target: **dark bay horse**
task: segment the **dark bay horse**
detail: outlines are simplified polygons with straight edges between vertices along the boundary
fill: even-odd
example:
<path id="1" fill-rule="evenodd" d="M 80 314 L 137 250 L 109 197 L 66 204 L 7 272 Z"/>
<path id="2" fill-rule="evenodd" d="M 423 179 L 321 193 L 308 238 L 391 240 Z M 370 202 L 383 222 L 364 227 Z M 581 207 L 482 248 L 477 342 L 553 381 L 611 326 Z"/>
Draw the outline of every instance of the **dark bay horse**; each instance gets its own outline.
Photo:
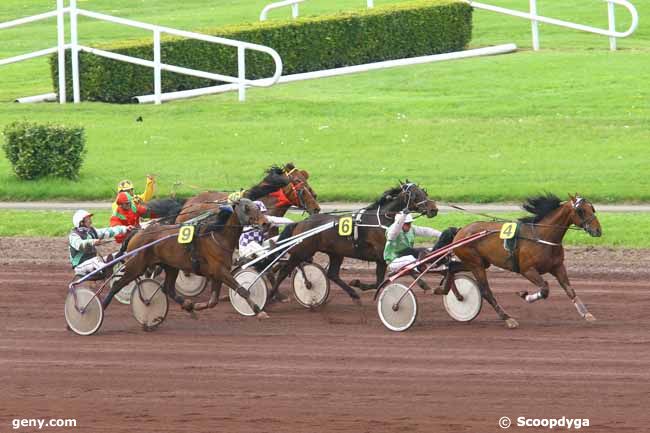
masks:
<path id="1" fill-rule="evenodd" d="M 126 262 L 123 276 L 113 284 L 111 291 L 103 301 L 103 309 L 109 305 L 115 293 L 144 273 L 150 266 L 161 265 L 165 271 L 164 292 L 188 311 L 197 310 L 214 306 L 223 282 L 246 299 L 253 310 L 259 318 L 267 318 L 266 314 L 250 300 L 248 290 L 240 286 L 231 274 L 232 256 L 244 225 L 259 226 L 266 224 L 265 217 L 251 200 L 243 198 L 233 204 L 233 209 L 224 208 L 219 213 L 204 219 L 196 229 L 194 245 L 200 258 L 198 272 L 213 281 L 213 294 L 209 302 L 195 305 L 176 293 L 175 283 L 179 270 L 193 272 L 192 256 L 185 244 L 179 244 L 175 236 L 163 241 L 141 252 Z M 129 241 L 127 252 L 178 231 L 179 225 L 152 225 L 136 233 Z"/>
<path id="2" fill-rule="evenodd" d="M 309 173 L 298 169 L 291 163 L 287 163 L 284 167 L 272 166 L 265 172 L 265 176 L 261 182 L 244 191 L 242 196 L 251 200 L 258 200 L 263 202 L 268 210 L 268 214 L 274 216 L 284 216 L 290 207 L 294 206 L 305 210 L 310 214 L 320 213 L 320 207 L 316 199 L 317 195 L 308 183 Z M 217 203 L 226 201 L 230 194 L 225 192 L 203 192 L 189 199 L 185 202 L 177 219 L 177 223 L 183 222 L 212 207 Z"/>
<path id="3" fill-rule="evenodd" d="M 356 228 L 351 236 L 340 236 L 337 227 L 324 231 L 306 239 L 291 249 L 289 261 L 280 266 L 270 295 L 275 295 L 281 282 L 300 264 L 311 259 L 316 252 L 326 253 L 329 257 L 329 265 L 327 277 L 338 285 L 355 300 L 359 300 L 358 294 L 339 277 L 340 268 L 346 256 L 376 263 L 376 271 L 377 281 L 375 285 L 364 285 L 358 281 L 354 284 L 365 290 L 376 288 L 383 280 L 386 269 L 386 264 L 383 258 L 384 247 L 386 242 L 385 233 L 386 229 L 393 221 L 395 213 L 404 210 L 421 213 L 431 217 L 437 215 L 438 210 L 434 201 L 430 200 L 425 190 L 408 181 L 384 192 L 380 198 L 365 208 L 351 215 L 315 215 L 298 223 L 288 226 L 282 234 L 279 240 L 292 236 L 333 221 L 339 221 L 343 216 L 352 217 Z"/>
<path id="4" fill-rule="evenodd" d="M 519 230 L 516 236 L 516 246 L 512 255 L 504 247 L 504 242 L 498 235 L 503 223 L 495 222 L 477 222 L 460 229 L 453 241 L 458 241 L 470 235 L 486 230 L 493 231 L 494 233 L 473 243 L 455 249 L 455 254 L 476 278 L 483 297 L 491 304 L 501 319 L 505 321 L 508 328 L 518 328 L 518 322 L 506 313 L 496 300 L 490 288 L 485 270 L 492 265 L 521 274 L 540 289 L 534 293 L 522 292 L 518 294 L 529 303 L 548 298 L 549 284 L 542 278 L 542 274 L 550 273 L 555 277 L 575 306 L 580 315 L 588 321 L 596 320 L 578 297 L 570 284 L 564 262 L 564 250 L 562 246 L 562 240 L 571 225 L 578 226 L 594 237 L 601 237 L 602 230 L 593 205 L 587 200 L 579 196 L 569 196 L 569 200 L 563 203 L 559 198 L 551 194 L 527 198 L 522 208 L 534 215 L 519 220 Z"/>

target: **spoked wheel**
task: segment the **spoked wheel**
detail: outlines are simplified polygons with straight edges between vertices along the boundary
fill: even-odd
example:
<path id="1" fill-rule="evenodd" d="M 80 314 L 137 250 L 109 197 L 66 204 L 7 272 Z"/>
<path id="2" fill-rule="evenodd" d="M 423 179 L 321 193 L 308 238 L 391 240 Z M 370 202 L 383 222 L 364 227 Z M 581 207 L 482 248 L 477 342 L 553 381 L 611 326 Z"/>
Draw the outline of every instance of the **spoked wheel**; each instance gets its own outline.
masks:
<path id="1" fill-rule="evenodd" d="M 302 265 L 302 271 L 300 266 L 295 268 L 292 275 L 292 286 L 294 295 L 297 301 L 306 308 L 316 308 L 322 305 L 327 300 L 329 293 L 330 283 L 323 268 L 316 264 L 312 263 L 306 263 Z"/>
<path id="2" fill-rule="evenodd" d="M 207 278 L 199 275 L 186 273 L 182 271 L 178 274 L 175 286 L 178 293 L 185 297 L 193 297 L 198 296 L 202 293 L 205 288 L 207 284 Z"/>
<path id="3" fill-rule="evenodd" d="M 71 292 L 68 293 L 65 302 L 65 319 L 70 329 L 77 334 L 85 336 L 94 334 L 101 326 L 104 316 L 103 308 L 99 299 L 94 292 L 86 288 L 76 288 L 76 296 Z"/>
<path id="4" fill-rule="evenodd" d="M 131 302 L 133 315 L 137 322 L 148 329 L 152 329 L 160 325 L 165 319 L 167 315 L 169 306 L 167 295 L 163 291 L 162 286 L 159 282 L 153 279 L 144 279 L 139 281 L 132 293 Z"/>
<path id="5" fill-rule="evenodd" d="M 462 301 L 458 300 L 452 289 L 448 294 L 443 297 L 443 304 L 447 312 L 454 320 L 462 322 L 470 322 L 479 315 L 482 307 L 482 297 L 477 282 L 472 278 L 466 275 L 456 275 L 453 279 L 459 294 L 463 297 Z"/>
<path id="6" fill-rule="evenodd" d="M 413 292 L 403 285 L 398 283 L 392 283 L 383 288 L 379 296 L 377 306 L 379 316 L 382 322 L 388 329 L 398 332 L 404 331 L 410 328 L 416 320 L 417 312 L 417 301 Z"/>
<path id="7" fill-rule="evenodd" d="M 249 290 L 251 300 L 263 310 L 266 303 L 269 286 L 267 279 L 263 276 L 258 279 L 259 273 L 251 268 L 245 270 L 241 270 L 234 275 L 235 280 L 243 287 Z M 244 298 L 237 294 L 234 290 L 230 289 L 229 294 L 230 302 L 237 312 L 245 316 L 254 316 L 255 314 Z"/>

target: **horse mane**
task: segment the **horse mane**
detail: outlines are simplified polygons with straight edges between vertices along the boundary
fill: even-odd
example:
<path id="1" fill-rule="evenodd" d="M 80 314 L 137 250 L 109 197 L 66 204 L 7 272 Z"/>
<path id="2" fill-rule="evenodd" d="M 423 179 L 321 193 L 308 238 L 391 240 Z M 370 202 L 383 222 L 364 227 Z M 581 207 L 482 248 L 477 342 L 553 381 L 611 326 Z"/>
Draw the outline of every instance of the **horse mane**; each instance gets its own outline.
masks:
<path id="1" fill-rule="evenodd" d="M 522 205 L 523 209 L 534 215 L 521 218 L 518 220 L 523 223 L 537 223 L 553 211 L 559 208 L 562 202 L 558 197 L 550 193 L 537 195 L 538 196 L 527 197 Z"/>
<path id="2" fill-rule="evenodd" d="M 284 174 L 283 169 L 277 166 L 273 166 L 266 170 L 266 175 L 262 181 L 250 188 L 245 192 L 244 197 L 248 198 L 251 200 L 256 200 L 282 188 L 289 184 L 289 181 Z"/>
<path id="3" fill-rule="evenodd" d="M 183 206 L 187 200 L 178 198 L 166 198 L 164 199 L 157 199 L 149 201 L 146 206 L 152 214 L 161 219 L 161 224 L 172 224 L 176 218 L 180 213 Z"/>
<path id="4" fill-rule="evenodd" d="M 203 222 L 204 226 L 201 233 L 218 232 L 222 232 L 228 220 L 235 210 L 226 206 L 221 206 L 217 214 L 208 218 Z"/>
<path id="5" fill-rule="evenodd" d="M 395 198 L 400 194 L 402 190 L 402 185 L 397 186 L 387 190 L 373 203 L 365 208 L 369 210 L 371 209 L 375 209 L 386 204 L 387 202 L 391 201 Z"/>

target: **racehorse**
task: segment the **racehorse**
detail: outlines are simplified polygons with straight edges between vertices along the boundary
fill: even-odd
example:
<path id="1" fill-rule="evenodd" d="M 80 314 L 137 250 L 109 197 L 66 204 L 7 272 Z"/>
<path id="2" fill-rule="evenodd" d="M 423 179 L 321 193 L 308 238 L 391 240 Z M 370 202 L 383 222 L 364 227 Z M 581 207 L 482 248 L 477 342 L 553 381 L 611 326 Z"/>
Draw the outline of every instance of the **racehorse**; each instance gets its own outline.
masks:
<path id="1" fill-rule="evenodd" d="M 393 221 L 393 215 L 402 210 L 421 213 L 431 218 L 437 215 L 438 210 L 434 201 L 430 200 L 425 190 L 407 180 L 404 184 L 400 181 L 399 185 L 386 191 L 373 203 L 352 215 L 315 215 L 298 223 L 287 226 L 277 242 L 290 236 L 294 236 L 332 221 L 339 221 L 342 216 L 353 217 L 355 234 L 340 237 L 337 227 L 321 232 L 304 240 L 291 249 L 289 261 L 281 265 L 271 291 L 271 296 L 275 296 L 282 281 L 300 264 L 311 259 L 316 252 L 326 253 L 329 257 L 329 265 L 327 277 L 338 285 L 356 301 L 360 299 L 358 294 L 339 277 L 340 268 L 345 257 L 355 258 L 376 263 L 377 285 L 364 285 L 357 281 L 355 285 L 365 290 L 376 288 L 383 280 L 387 268 L 383 256 L 385 241 L 385 230 Z"/>
<path id="2" fill-rule="evenodd" d="M 563 203 L 559 198 L 551 194 L 527 198 L 523 205 L 524 209 L 534 215 L 519 220 L 519 230 L 515 233 L 516 245 L 511 253 L 504 248 L 504 242 L 498 235 L 503 224 L 498 222 L 476 222 L 459 230 L 453 241 L 458 241 L 471 235 L 486 230 L 493 232 L 491 235 L 455 249 L 454 253 L 473 274 L 478 282 L 482 297 L 490 303 L 509 329 L 518 327 L 517 321 L 506 313 L 496 300 L 490 288 L 485 270 L 492 265 L 521 274 L 540 289 L 535 293 L 519 292 L 520 296 L 529 303 L 549 297 L 549 284 L 542 278 L 542 274 L 551 273 L 558 281 L 582 317 L 588 321 L 596 320 L 578 297 L 570 284 L 564 262 L 563 238 L 570 226 L 574 225 L 580 227 L 593 237 L 601 237 L 602 230 L 593 205 L 587 200 L 577 195 L 573 196 L 569 195 L 569 200 Z"/>
<path id="3" fill-rule="evenodd" d="M 251 200 L 243 198 L 233 204 L 232 209 L 227 207 L 201 221 L 196 230 L 194 245 L 199 257 L 198 269 L 194 269 L 192 253 L 174 237 L 170 238 L 142 251 L 126 262 L 123 276 L 112 285 L 111 291 L 102 303 L 104 309 L 109 305 L 114 295 L 126 285 L 144 273 L 149 266 L 160 265 L 165 269 L 165 280 L 163 284 L 163 291 L 178 303 L 187 311 L 197 310 L 213 306 L 216 302 L 212 299 L 212 305 L 203 303 L 195 305 L 176 293 L 175 283 L 179 269 L 188 272 L 196 271 L 212 280 L 214 289 L 218 293 L 212 295 L 217 297 L 223 282 L 246 300 L 259 319 L 268 317 L 259 307 L 250 300 L 248 290 L 239 285 L 231 273 L 233 251 L 237 245 L 243 226 L 261 226 L 267 223 L 265 217 Z M 179 230 L 179 225 L 152 225 L 136 233 L 129 242 L 127 252 L 164 237 Z"/>
<path id="4" fill-rule="evenodd" d="M 305 210 L 310 214 L 320 213 L 320 206 L 316 200 L 317 196 L 307 181 L 309 175 L 307 171 L 297 169 L 291 162 L 282 167 L 272 166 L 266 171 L 266 175 L 262 181 L 242 193 L 242 196 L 249 199 L 262 201 L 268 210 L 268 214 L 274 216 L 284 216 L 292 205 Z M 230 193 L 222 192 L 203 192 L 189 199 L 185 202 L 175 223 L 181 223 L 212 207 L 217 203 L 226 201 Z"/>

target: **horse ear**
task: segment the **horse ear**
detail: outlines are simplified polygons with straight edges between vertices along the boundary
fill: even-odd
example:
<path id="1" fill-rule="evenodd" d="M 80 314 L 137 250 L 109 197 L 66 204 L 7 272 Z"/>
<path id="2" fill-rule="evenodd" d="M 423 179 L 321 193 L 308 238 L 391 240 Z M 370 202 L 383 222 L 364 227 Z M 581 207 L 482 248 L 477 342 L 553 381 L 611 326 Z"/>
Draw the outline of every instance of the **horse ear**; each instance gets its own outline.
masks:
<path id="1" fill-rule="evenodd" d="M 305 170 L 300 170 L 300 172 L 305 179 L 306 181 L 309 177 L 309 173 Z"/>
<path id="2" fill-rule="evenodd" d="M 569 193 L 567 193 L 569 198 L 572 202 L 575 201 L 575 197 L 573 196 Z"/>
<path id="3" fill-rule="evenodd" d="M 405 184 L 400 180 L 398 178 L 398 181 L 400 185 L 401 186 Z"/>

